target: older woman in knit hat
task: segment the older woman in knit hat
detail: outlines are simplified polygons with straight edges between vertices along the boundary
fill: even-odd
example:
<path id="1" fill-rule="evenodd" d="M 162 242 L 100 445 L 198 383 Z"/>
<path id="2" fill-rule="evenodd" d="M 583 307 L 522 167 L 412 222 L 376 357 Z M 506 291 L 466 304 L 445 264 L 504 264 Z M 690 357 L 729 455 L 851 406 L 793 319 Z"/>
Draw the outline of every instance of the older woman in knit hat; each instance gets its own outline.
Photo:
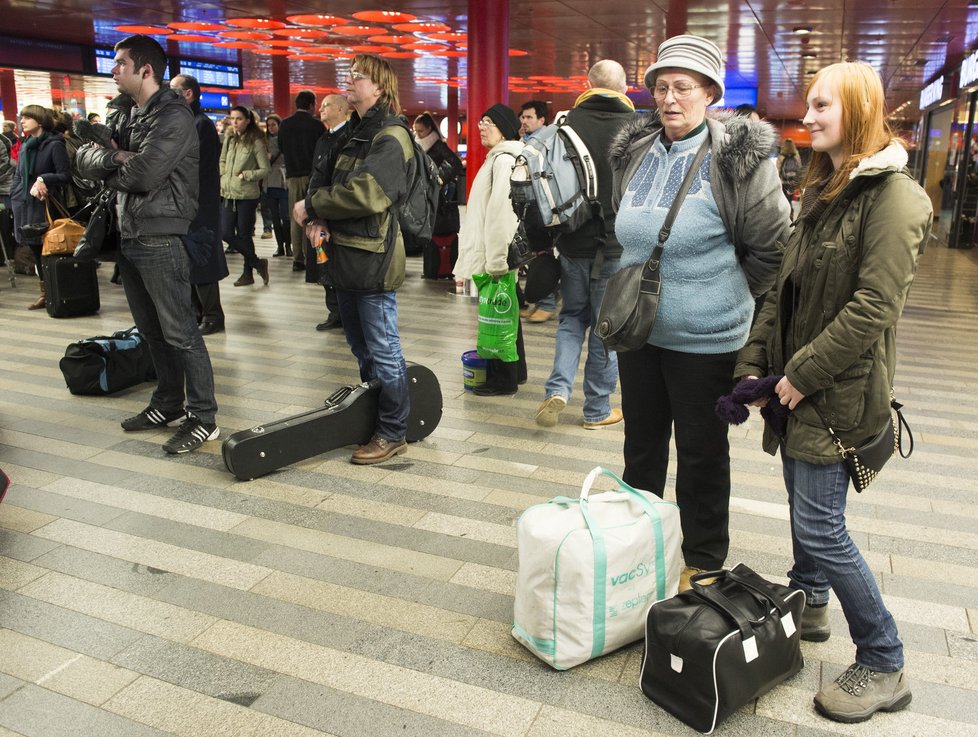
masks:
<path id="1" fill-rule="evenodd" d="M 510 176 L 517 156 L 522 150 L 519 119 L 507 105 L 495 104 L 484 113 L 477 123 L 482 145 L 488 150 L 487 157 L 475 177 L 468 197 L 466 216 L 459 235 L 459 255 L 454 271 L 455 279 L 466 279 L 475 274 L 489 273 L 494 276 L 502 276 L 509 271 L 507 261 L 508 247 L 517 229 L 518 221 L 510 202 Z M 519 383 L 525 381 L 527 372 L 521 325 L 518 331 L 517 344 L 518 362 L 508 363 L 491 359 L 489 382 L 474 389 L 475 394 L 483 396 L 511 395 L 516 393 Z"/>
<path id="2" fill-rule="evenodd" d="M 789 211 L 775 167 L 768 157 L 776 140 L 774 129 L 764 122 L 733 116 L 707 116 L 708 106 L 721 102 L 724 92 L 724 64 L 719 48 L 708 39 L 684 34 L 664 41 L 644 77 L 659 113 L 638 119 L 623 130 L 611 147 L 615 203 L 618 209 L 615 232 L 623 248 L 621 268 L 647 262 L 687 172 L 693 171 L 689 190 L 681 201 L 661 257 L 662 288 L 656 320 L 645 345 L 640 350 L 618 353 L 624 424 L 624 478 L 630 485 L 664 495 L 670 442 L 674 432 L 677 451 L 676 496 L 681 513 L 685 566 L 679 588 L 688 588 L 691 574 L 723 567 L 729 547 L 730 462 L 726 425 L 713 413 L 717 398 L 730 392 L 737 351 L 746 343 L 757 297 L 770 289 L 780 261 L 779 241 L 788 233 Z"/>

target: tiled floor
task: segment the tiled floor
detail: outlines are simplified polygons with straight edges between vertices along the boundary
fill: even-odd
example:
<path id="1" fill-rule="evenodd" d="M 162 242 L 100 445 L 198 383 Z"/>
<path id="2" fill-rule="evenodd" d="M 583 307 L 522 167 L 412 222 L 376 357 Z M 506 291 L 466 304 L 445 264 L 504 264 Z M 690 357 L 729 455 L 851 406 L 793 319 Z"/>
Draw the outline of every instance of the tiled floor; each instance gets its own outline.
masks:
<path id="1" fill-rule="evenodd" d="M 514 521 L 529 504 L 574 492 L 595 464 L 621 470 L 622 429 L 583 431 L 577 396 L 552 430 L 539 429 L 532 420 L 553 355 L 555 323 L 526 326 L 531 382 L 514 398 L 481 399 L 464 393 L 459 356 L 474 344 L 475 306 L 446 296 L 446 284 L 420 280 L 420 260 L 411 258 L 409 280 L 399 294 L 402 336 L 407 359 L 432 367 L 441 381 L 446 412 L 436 432 L 396 461 L 376 467 L 350 466 L 343 448 L 258 480 L 239 483 L 224 469 L 218 441 L 187 457 L 167 457 L 159 448 L 167 433 L 125 435 L 117 422 L 146 406 L 148 384 L 112 398 L 73 398 L 65 388 L 57 363 L 69 341 L 130 326 L 122 292 L 101 269 L 103 311 L 94 317 L 58 321 L 24 309 L 37 287 L 24 277 L 15 291 L 0 283 L 0 463 L 15 482 L 0 510 L 0 737 L 183 735 L 404 737 L 612 737 L 694 734 L 645 699 L 636 687 L 641 645 L 564 673 L 554 673 L 516 645 L 509 633 L 516 562 Z M 814 714 L 810 697 L 853 659 L 838 605 L 832 604 L 833 637 L 824 644 L 803 644 L 807 665 L 799 675 L 736 714 L 720 728 L 724 735 L 973 735 L 978 733 L 978 343 L 978 260 L 973 253 L 933 248 L 926 253 L 901 328 L 897 388 L 915 432 L 918 447 L 911 460 L 894 460 L 871 490 L 850 502 L 848 522 L 879 581 L 904 637 L 915 699 L 908 710 L 850 727 L 827 722 Z M 343 335 L 312 330 L 323 317 L 321 289 L 304 284 L 282 259 L 273 259 L 271 287 L 223 288 L 229 332 L 210 337 L 224 435 L 315 406 L 339 385 L 357 378 Z M 731 563 L 742 561 L 781 581 L 791 557 L 779 463 L 759 450 L 760 424 L 754 419 L 731 432 L 734 475 Z"/>

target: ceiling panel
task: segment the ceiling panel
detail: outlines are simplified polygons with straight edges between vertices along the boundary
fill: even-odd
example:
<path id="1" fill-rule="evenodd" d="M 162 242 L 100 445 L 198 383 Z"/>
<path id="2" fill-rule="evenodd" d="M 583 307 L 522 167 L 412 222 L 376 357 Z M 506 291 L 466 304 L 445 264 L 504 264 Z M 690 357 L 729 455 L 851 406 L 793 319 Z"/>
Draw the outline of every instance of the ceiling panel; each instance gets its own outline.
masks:
<path id="1" fill-rule="evenodd" d="M 642 74 L 667 34 L 689 31 L 712 38 L 725 54 L 729 80 L 739 85 L 757 85 L 761 109 L 769 118 L 799 118 L 804 114 L 803 91 L 812 71 L 835 61 L 864 58 L 882 73 L 892 108 L 911 100 L 902 113 L 915 117 L 918 90 L 944 69 L 955 67 L 978 43 L 978 9 L 964 0 L 928 3 L 918 0 L 623 0 L 605 4 L 592 0 L 535 0 L 531 3 L 510 3 L 510 45 L 529 54 L 510 58 L 513 105 L 535 96 L 551 100 L 557 108 L 570 106 L 577 92 L 569 86 L 561 93 L 528 79 L 541 74 L 567 78 L 583 74 L 596 60 L 613 57 L 624 64 L 632 85 L 640 89 Z M 177 21 L 224 21 L 231 18 L 262 17 L 285 21 L 288 16 L 326 12 L 349 19 L 361 10 L 395 10 L 446 23 L 454 30 L 468 32 L 467 0 L 380 2 L 333 0 L 327 5 L 317 0 L 229 0 L 155 4 L 125 0 L 14 0 L 4 4 L 2 33 L 31 38 L 111 45 L 123 35 L 114 29 L 119 24 L 165 25 Z M 271 106 L 270 85 L 272 51 L 290 50 L 289 70 L 292 89 L 311 87 L 322 90 L 336 87 L 349 59 L 334 59 L 332 52 L 359 43 L 362 39 L 331 33 L 325 39 L 307 39 L 313 46 L 291 48 L 260 43 L 259 52 L 216 49 L 210 44 L 169 41 L 166 45 L 188 55 L 240 59 L 250 85 L 242 101 L 266 111 Z M 424 108 L 440 112 L 447 108 L 451 77 L 463 77 L 459 95 L 464 110 L 467 60 L 440 57 L 423 50 L 421 58 L 393 59 L 406 109 L 412 113 Z M 328 61 L 309 61 L 294 57 L 316 51 L 331 54 Z M 812 34 L 803 37 L 793 33 L 798 26 L 811 26 Z M 104 97 L 106 90 L 95 83 L 95 96 Z M 419 41 L 431 40 L 419 32 Z"/>

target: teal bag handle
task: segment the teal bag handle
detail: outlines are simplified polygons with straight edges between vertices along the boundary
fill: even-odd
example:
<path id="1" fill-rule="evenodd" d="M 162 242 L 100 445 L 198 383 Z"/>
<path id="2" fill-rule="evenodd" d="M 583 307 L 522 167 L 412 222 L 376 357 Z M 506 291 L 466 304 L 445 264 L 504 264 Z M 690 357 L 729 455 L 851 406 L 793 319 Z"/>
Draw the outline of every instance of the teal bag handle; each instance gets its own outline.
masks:
<path id="1" fill-rule="evenodd" d="M 593 484 L 599 476 L 606 476 L 614 480 L 618 486 L 617 490 L 628 494 L 639 503 L 653 525 L 655 545 L 655 558 L 657 562 L 664 560 L 664 546 L 661 516 L 653 504 L 648 501 L 643 494 L 626 483 L 614 473 L 598 465 L 589 473 L 582 486 L 579 500 L 581 511 L 592 538 L 594 563 L 593 610 L 596 614 L 592 623 L 592 659 L 602 655 L 606 639 L 606 596 L 607 554 L 603 531 L 590 514 L 589 507 L 589 493 Z M 665 572 L 663 566 L 656 564 L 656 584 L 657 600 L 665 599 Z M 562 503 L 573 503 L 575 500 L 564 497 L 558 497 Z"/>
<path id="2" fill-rule="evenodd" d="M 655 543 L 655 561 L 662 561 L 664 557 L 664 542 L 663 538 L 661 516 L 653 504 L 641 493 L 612 472 L 600 466 L 593 469 L 586 478 L 581 490 L 581 500 L 582 504 L 587 500 L 591 487 L 598 477 L 604 475 L 615 481 L 618 486 L 617 490 L 628 494 L 639 503 L 645 513 L 649 518 L 653 526 Z M 665 599 L 665 572 L 662 566 L 656 565 L 656 584 L 657 600 Z"/>

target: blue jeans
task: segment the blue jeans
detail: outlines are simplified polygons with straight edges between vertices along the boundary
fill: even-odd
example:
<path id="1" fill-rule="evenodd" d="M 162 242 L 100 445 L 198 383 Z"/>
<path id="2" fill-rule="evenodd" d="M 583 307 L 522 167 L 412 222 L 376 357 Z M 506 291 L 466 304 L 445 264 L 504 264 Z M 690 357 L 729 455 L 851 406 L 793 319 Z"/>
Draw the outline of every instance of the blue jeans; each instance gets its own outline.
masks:
<path id="1" fill-rule="evenodd" d="M 584 396 L 583 416 L 586 422 L 598 422 L 607 418 L 611 413 L 610 396 L 615 390 L 618 371 L 617 354 L 606 350 L 603 343 L 589 328 L 597 323 L 598 314 L 608 280 L 618 269 L 619 258 L 605 259 L 597 278 L 593 280 L 591 273 L 595 258 L 570 258 L 562 255 L 559 260 L 561 287 L 563 301 L 556 333 L 556 346 L 553 370 L 545 385 L 546 397 L 559 395 L 569 400 L 571 396 L 583 344 L 586 334 L 588 343 L 583 382 Z"/>
<path id="2" fill-rule="evenodd" d="M 158 378 L 158 384 L 150 400 L 150 406 L 166 414 L 183 410 L 186 397 L 186 409 L 207 425 L 214 423 L 217 408 L 212 367 L 206 346 L 198 328 L 191 295 L 189 258 L 179 235 L 164 236 L 143 236 L 137 239 L 123 239 L 117 260 L 125 292 L 135 324 L 146 339 Z"/>
<path id="3" fill-rule="evenodd" d="M 405 438 L 410 407 L 405 361 L 402 354 L 397 322 L 396 292 L 362 293 L 336 289 L 336 293 L 343 327 L 347 341 L 358 362 L 362 381 L 378 380 L 381 384 L 378 406 L 378 415 L 375 434 L 387 440 L 399 441 Z"/>
<path id="4" fill-rule="evenodd" d="M 823 605 L 829 600 L 829 588 L 835 591 L 847 620 L 851 637 L 857 648 L 856 660 L 858 664 L 878 672 L 895 672 L 903 667 L 903 650 L 894 619 L 883 603 L 876 581 L 845 527 L 845 511 L 849 478 L 844 464 L 817 465 L 789 458 L 782 451 L 783 471 L 789 501 L 794 564 L 789 576 L 793 588 L 804 591 L 809 605 Z"/>
<path id="5" fill-rule="evenodd" d="M 556 291 L 542 298 L 534 304 L 537 310 L 549 312 L 555 312 L 557 305 L 557 293 Z"/>

